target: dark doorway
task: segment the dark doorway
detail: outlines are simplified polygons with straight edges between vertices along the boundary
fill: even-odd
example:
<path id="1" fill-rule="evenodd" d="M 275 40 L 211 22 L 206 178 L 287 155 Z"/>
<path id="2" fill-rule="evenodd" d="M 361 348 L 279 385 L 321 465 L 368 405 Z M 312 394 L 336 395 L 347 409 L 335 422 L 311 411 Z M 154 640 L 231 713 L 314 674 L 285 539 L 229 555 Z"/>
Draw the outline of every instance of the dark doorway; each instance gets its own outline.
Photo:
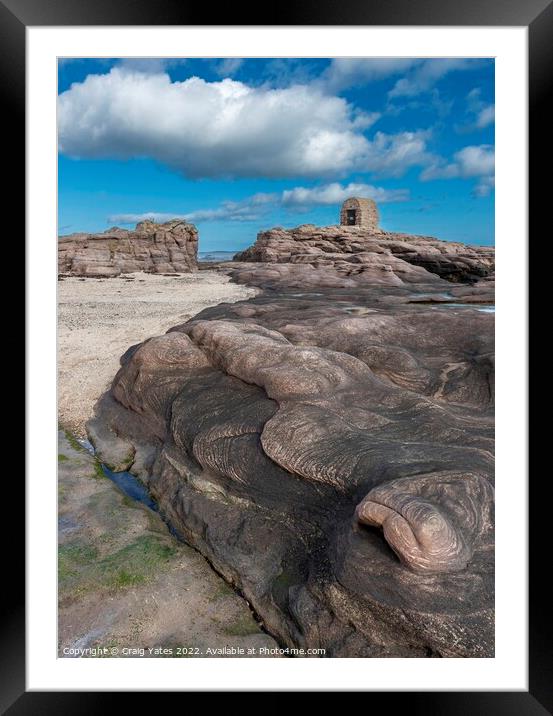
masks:
<path id="1" fill-rule="evenodd" d="M 354 209 L 350 209 L 346 210 L 346 219 L 347 225 L 355 225 L 356 223 L 356 210 Z"/>

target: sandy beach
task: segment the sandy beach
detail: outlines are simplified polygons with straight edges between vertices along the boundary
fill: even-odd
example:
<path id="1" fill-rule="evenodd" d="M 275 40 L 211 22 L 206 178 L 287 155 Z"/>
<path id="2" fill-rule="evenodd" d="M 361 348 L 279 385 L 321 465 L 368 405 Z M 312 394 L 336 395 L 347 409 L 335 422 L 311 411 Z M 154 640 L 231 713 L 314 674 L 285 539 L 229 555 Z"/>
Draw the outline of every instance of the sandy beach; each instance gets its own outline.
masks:
<path id="1" fill-rule="evenodd" d="M 161 333 L 214 304 L 239 301 L 257 292 L 229 282 L 226 276 L 211 269 L 195 273 L 170 276 L 137 273 L 118 278 L 103 279 L 64 277 L 58 282 L 58 387 L 59 423 L 70 432 L 58 431 L 59 546 L 58 553 L 59 577 L 58 647 L 60 656 L 176 657 L 220 655 L 209 651 L 225 647 L 232 656 L 245 656 L 252 648 L 258 657 L 279 645 L 263 631 L 246 601 L 234 592 L 199 553 L 170 534 L 158 513 L 125 493 L 106 477 L 96 459 L 74 441 L 70 433 L 85 438 L 84 426 L 98 398 L 109 385 L 119 367 L 119 357 L 131 345 Z"/>
<path id="2" fill-rule="evenodd" d="M 58 281 L 58 416 L 60 423 L 80 437 L 85 437 L 84 426 L 91 414 L 94 404 L 110 383 L 119 367 L 119 358 L 129 347 L 150 337 L 164 333 L 171 327 L 187 320 L 207 307 L 224 302 L 236 302 L 254 295 L 257 290 L 230 283 L 226 276 L 211 269 L 194 273 L 171 276 L 136 273 L 116 278 L 103 279 L 68 277 Z"/>

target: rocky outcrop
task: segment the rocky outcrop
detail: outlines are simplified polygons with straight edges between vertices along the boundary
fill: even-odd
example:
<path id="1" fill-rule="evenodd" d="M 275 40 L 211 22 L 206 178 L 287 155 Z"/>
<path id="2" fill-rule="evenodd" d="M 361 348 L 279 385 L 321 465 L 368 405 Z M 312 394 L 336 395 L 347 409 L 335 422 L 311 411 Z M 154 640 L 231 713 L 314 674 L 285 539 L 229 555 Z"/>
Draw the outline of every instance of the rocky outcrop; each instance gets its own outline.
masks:
<path id="1" fill-rule="evenodd" d="M 74 234 L 60 237 L 58 245 L 58 274 L 95 277 L 111 277 L 126 273 L 141 271 L 148 273 L 168 274 L 193 271 L 197 270 L 197 255 L 198 233 L 194 226 L 178 219 L 162 224 L 146 221 L 138 223 L 135 229 L 131 231 L 115 227 L 99 234 Z"/>
<path id="2" fill-rule="evenodd" d="M 258 286 L 263 290 L 248 301 L 211 307 L 189 321 L 126 351 L 110 390 L 101 399 L 87 431 L 102 461 L 131 470 L 145 481 L 169 523 L 247 597 L 270 633 L 289 647 L 326 648 L 326 656 L 423 657 L 493 657 L 494 511 L 493 433 L 494 317 L 486 308 L 465 305 L 493 300 L 493 280 L 473 278 L 492 269 L 493 257 L 467 247 L 448 250 L 435 240 L 391 239 L 383 233 L 370 238 L 342 227 L 316 230 L 301 227 L 294 232 L 268 231 L 228 269 L 235 280 Z M 413 244 L 421 257 L 423 244 L 471 281 L 453 284 L 408 258 Z M 394 242 L 403 246 L 403 254 L 390 249 Z"/>
<path id="3" fill-rule="evenodd" d="M 278 228 L 260 233 L 254 245 L 234 257 L 234 261 L 322 265 L 338 267 L 345 263 L 371 267 L 385 265 L 399 266 L 401 261 L 412 266 L 420 267 L 431 273 L 453 282 L 475 281 L 494 272 L 494 247 L 471 246 L 460 243 L 442 241 L 431 237 L 417 236 L 355 226 L 339 226 L 319 227 L 312 225 L 303 225 L 289 230 Z M 373 281 L 373 274 L 365 277 Z"/>

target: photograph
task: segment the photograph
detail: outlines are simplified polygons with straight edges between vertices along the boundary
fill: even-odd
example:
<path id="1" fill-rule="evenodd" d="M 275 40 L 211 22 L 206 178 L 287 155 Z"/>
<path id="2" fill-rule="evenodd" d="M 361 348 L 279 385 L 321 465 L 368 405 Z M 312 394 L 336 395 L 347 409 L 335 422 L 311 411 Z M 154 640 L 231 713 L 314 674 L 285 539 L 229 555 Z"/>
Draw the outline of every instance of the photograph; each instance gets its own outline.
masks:
<path id="1" fill-rule="evenodd" d="M 495 144 L 496 61 L 493 56 L 371 56 L 369 43 L 366 56 L 199 57 L 57 56 L 57 659 L 102 658 L 494 659 L 495 653 Z"/>

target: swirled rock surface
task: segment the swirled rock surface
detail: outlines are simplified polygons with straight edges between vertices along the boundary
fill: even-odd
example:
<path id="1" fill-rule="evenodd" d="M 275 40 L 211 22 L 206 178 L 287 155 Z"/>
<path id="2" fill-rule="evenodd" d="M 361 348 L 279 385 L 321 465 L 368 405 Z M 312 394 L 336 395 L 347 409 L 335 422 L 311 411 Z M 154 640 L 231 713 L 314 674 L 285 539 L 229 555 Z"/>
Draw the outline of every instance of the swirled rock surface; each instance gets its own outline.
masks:
<path id="1" fill-rule="evenodd" d="M 494 316 L 486 302 L 494 300 L 491 267 L 488 275 L 454 283 L 386 249 L 339 253 L 320 246 L 307 260 L 264 255 L 262 261 L 228 263 L 225 268 L 236 281 L 259 286 L 263 291 L 247 301 L 208 308 L 189 321 L 126 351 L 110 391 L 101 398 L 87 430 L 101 460 L 118 469 L 129 469 L 146 482 L 166 519 L 247 597 L 270 633 L 287 646 L 326 649 L 326 656 L 419 657 L 488 657 L 493 655 L 494 516 L 493 428 Z"/>
<path id="2" fill-rule="evenodd" d="M 150 221 L 139 222 L 132 231 L 114 227 L 102 233 L 94 234 L 79 233 L 60 237 L 58 244 L 58 274 L 90 277 L 111 277 L 126 273 L 142 271 L 146 273 L 171 274 L 197 270 L 197 256 L 198 234 L 194 226 L 178 219 L 161 224 Z"/>

